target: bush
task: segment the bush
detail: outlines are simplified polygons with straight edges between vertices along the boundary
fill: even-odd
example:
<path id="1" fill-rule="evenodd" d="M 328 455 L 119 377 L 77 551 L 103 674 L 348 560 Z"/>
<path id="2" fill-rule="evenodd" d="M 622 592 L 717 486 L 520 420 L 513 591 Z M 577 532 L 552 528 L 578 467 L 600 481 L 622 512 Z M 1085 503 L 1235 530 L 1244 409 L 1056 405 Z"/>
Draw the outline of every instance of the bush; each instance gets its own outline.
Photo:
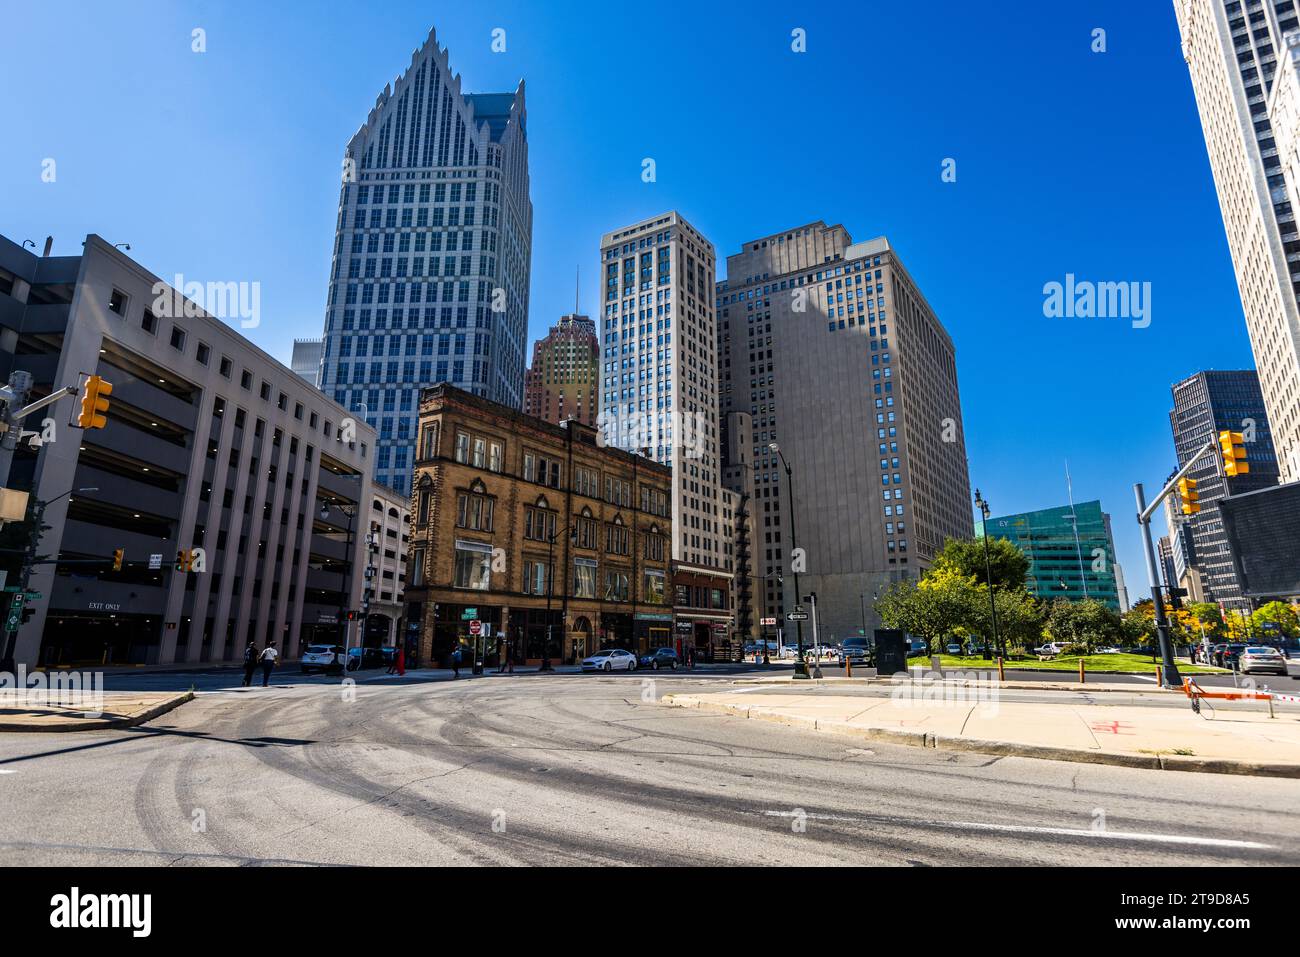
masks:
<path id="1" fill-rule="evenodd" d="M 1081 642 L 1072 642 L 1064 644 L 1061 651 L 1061 656 L 1067 656 L 1071 657 L 1076 656 L 1086 656 L 1091 653 L 1091 649 L 1085 644 Z"/>

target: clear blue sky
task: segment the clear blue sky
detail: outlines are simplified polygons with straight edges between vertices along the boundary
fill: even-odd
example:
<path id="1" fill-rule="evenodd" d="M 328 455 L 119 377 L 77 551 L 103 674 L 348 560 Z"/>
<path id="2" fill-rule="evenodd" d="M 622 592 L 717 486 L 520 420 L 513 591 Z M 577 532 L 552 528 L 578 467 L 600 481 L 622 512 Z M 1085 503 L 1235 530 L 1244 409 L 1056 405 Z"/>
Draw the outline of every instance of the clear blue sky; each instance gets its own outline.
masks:
<path id="1" fill-rule="evenodd" d="M 1158 486 L 1174 463 L 1168 416 L 1171 382 L 1200 369 L 1253 366 L 1173 8 L 1168 0 L 980 3 L 660 2 L 654 9 L 611 3 L 526 3 L 70 2 L 8 3 L 0 57 L 6 112 L 0 162 L 0 232 L 17 241 L 55 236 L 55 253 L 75 254 L 88 231 L 132 244 L 132 256 L 163 277 L 261 282 L 263 321 L 251 338 L 287 362 L 293 338 L 320 335 L 342 150 L 380 92 L 434 25 L 468 91 L 506 91 L 527 80 L 533 205 L 532 336 L 573 306 L 574 266 L 583 267 L 583 309 L 595 309 L 597 248 L 602 231 L 673 207 L 715 242 L 721 261 L 748 239 L 818 219 L 844 224 L 857 239 L 887 234 L 956 342 L 972 478 L 1000 514 L 1061 504 L 1069 458 L 1077 501 L 1099 498 L 1111 515 L 1133 598 L 1147 587 L 1130 485 Z M 1139 330 L 1122 320 L 1044 319 L 1042 285 L 1072 272 L 1081 278 L 1152 283 L 1152 324 Z M 941 161 L 957 159 L 957 183 L 940 182 Z M 1092 29 L 1106 29 L 1107 53 L 1090 52 Z M 656 159 L 658 182 L 641 182 L 642 158 Z M 206 29 L 207 53 L 190 52 L 194 27 Z M 790 51 L 794 28 L 807 30 L 807 53 Z M 57 182 L 41 183 L 41 162 L 57 160 Z M 495 27 L 506 29 L 506 53 L 489 48 Z"/>

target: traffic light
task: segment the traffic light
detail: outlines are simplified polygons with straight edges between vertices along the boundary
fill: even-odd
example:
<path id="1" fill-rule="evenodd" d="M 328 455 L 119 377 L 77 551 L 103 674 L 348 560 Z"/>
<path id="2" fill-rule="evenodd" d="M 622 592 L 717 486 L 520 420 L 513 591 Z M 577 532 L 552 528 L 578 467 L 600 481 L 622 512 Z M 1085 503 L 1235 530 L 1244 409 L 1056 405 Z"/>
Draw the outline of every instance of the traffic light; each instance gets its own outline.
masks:
<path id="1" fill-rule="evenodd" d="M 119 572 L 122 570 L 124 562 L 124 548 L 118 548 L 114 550 L 113 557 L 113 563 L 112 570 L 115 572 Z"/>
<path id="2" fill-rule="evenodd" d="M 106 397 L 112 392 L 113 385 L 97 375 L 92 375 L 87 379 L 77 425 L 82 428 L 103 428 L 107 422 L 105 414 L 109 407 L 109 401 Z"/>
<path id="3" fill-rule="evenodd" d="M 1198 484 L 1197 480 L 1186 478 L 1181 478 L 1178 483 L 1177 489 L 1183 514 L 1188 515 L 1199 513 L 1201 509 L 1197 488 Z"/>
<path id="4" fill-rule="evenodd" d="M 175 564 L 175 570 L 179 572 L 186 573 L 190 572 L 192 568 L 192 552 L 188 549 L 181 549 L 177 551 L 177 556 Z"/>
<path id="5" fill-rule="evenodd" d="M 1243 434 L 1239 432 L 1221 431 L 1218 436 L 1223 459 L 1224 471 L 1227 476 L 1232 477 L 1249 473 L 1249 468 Z"/>

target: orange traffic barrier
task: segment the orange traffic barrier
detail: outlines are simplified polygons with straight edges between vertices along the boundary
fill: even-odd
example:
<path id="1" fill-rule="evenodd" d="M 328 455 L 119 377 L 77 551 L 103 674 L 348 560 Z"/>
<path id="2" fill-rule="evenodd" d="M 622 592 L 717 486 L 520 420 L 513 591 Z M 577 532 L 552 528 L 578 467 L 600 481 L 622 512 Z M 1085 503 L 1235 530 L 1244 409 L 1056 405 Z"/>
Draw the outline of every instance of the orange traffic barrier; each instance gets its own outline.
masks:
<path id="1" fill-rule="evenodd" d="M 1267 692 L 1242 691 L 1238 690 L 1228 691 L 1206 691 L 1202 688 L 1191 678 L 1185 678 L 1183 688 L 1186 695 L 1193 698 L 1210 698 L 1226 700 L 1271 700 L 1276 696 Z"/>

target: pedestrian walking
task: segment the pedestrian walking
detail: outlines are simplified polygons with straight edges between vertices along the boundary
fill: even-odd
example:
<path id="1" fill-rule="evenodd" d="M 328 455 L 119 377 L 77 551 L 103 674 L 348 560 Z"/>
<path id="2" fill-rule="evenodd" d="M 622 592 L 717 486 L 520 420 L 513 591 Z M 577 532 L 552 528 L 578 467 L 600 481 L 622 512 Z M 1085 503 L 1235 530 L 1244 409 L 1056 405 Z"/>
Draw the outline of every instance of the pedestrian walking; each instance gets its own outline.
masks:
<path id="1" fill-rule="evenodd" d="M 274 641 L 269 641 L 266 648 L 262 650 L 259 659 L 261 664 L 263 677 L 263 687 L 267 687 L 269 683 L 269 677 L 276 664 L 279 654 Z"/>
<path id="2" fill-rule="evenodd" d="M 450 661 L 454 672 L 453 678 L 459 678 L 459 668 L 462 658 L 462 652 L 461 645 L 458 643 L 453 650 L 450 657 Z"/>
<path id="3" fill-rule="evenodd" d="M 390 659 L 388 667 L 386 670 L 386 674 L 391 675 L 395 673 L 397 668 L 397 649 L 394 649 L 394 653 Z"/>
<path id="4" fill-rule="evenodd" d="M 243 660 L 244 666 L 244 671 L 243 686 L 250 686 L 259 661 L 259 654 L 254 641 L 249 641 L 246 647 Z"/>
<path id="5" fill-rule="evenodd" d="M 406 671 L 405 664 L 405 658 L 406 656 L 404 647 L 399 646 L 396 653 L 395 659 L 396 669 L 398 676 L 404 676 Z"/>
<path id="6" fill-rule="evenodd" d="M 513 645 L 507 641 L 506 648 L 506 663 L 507 673 L 513 673 L 514 669 L 514 664 Z"/>

